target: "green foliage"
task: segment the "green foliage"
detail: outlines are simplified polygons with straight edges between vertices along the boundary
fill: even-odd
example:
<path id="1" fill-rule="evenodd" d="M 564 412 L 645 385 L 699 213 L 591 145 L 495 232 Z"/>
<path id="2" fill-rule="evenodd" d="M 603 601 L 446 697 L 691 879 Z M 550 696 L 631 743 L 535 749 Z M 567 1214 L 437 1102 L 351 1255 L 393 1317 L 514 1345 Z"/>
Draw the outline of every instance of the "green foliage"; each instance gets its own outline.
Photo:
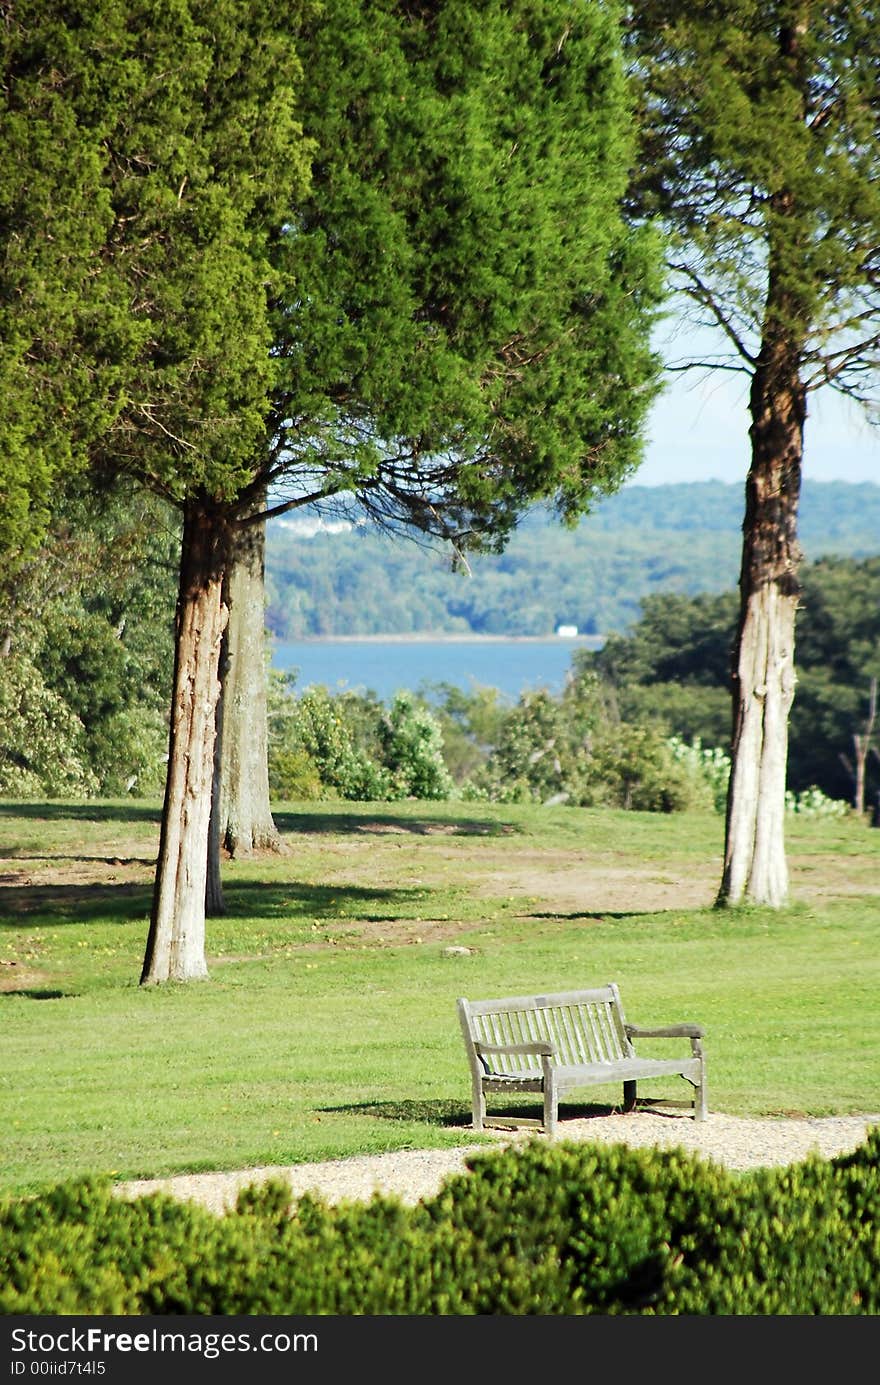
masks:
<path id="1" fill-rule="evenodd" d="M 46 684 L 40 672 L 25 655 L 0 657 L 0 792 L 9 797 L 32 797 L 44 794 L 54 797 L 79 796 L 97 793 L 99 784 L 88 763 L 85 732 L 82 723 L 61 697 Z"/>
<path id="2" fill-rule="evenodd" d="M 7 1202 L 0 1211 L 0 1313 L 152 1314 L 761 1315 L 874 1315 L 879 1312 L 880 1137 L 875 1132 L 853 1155 L 827 1162 L 815 1155 L 800 1165 L 740 1177 L 681 1151 L 639 1151 L 620 1146 L 539 1144 L 471 1157 L 469 1173 L 448 1179 L 438 1195 L 408 1210 L 397 1199 L 376 1195 L 370 1203 L 331 1206 L 309 1195 L 289 1206 L 287 1189 L 280 1182 L 244 1191 L 235 1209 L 219 1218 L 159 1195 L 123 1202 L 103 1182 L 70 1183 L 26 1202 Z"/>
<path id="3" fill-rule="evenodd" d="M 105 19 L 96 6 L 75 5 L 76 17 L 66 24 L 58 6 L 24 0 L 4 16 L 2 43 L 3 96 L 0 108 L 0 400 L 0 547 L 5 572 L 14 572 L 31 555 L 46 529 L 56 479 L 84 465 L 86 445 L 116 416 L 115 372 L 105 356 L 103 278 L 95 272 L 112 226 L 112 212 L 101 172 L 106 155 L 100 144 L 110 131 L 107 113 L 85 108 L 70 94 L 89 82 L 96 39 Z"/>
<path id="4" fill-rule="evenodd" d="M 172 635 L 176 584 L 173 551 L 177 528 L 166 510 L 153 502 L 120 496 L 88 497 L 70 490 L 57 500 L 49 532 L 33 558 L 19 567 L 15 580 L 0 584 L 0 620 L 11 662 L 35 689 L 41 686 L 58 711 L 41 730 L 32 724 L 34 708 L 30 711 L 24 752 L 13 728 L 0 738 L 6 757 L 34 756 L 49 733 L 58 741 L 60 714 L 83 777 L 64 776 L 60 767 L 72 753 L 59 750 L 59 769 L 41 757 L 45 767 L 35 775 L 9 777 L 5 791 L 10 794 L 157 793 L 164 779 L 167 744 L 166 704 L 173 656 Z"/>
<path id="5" fill-rule="evenodd" d="M 636 726 L 622 722 L 611 722 L 604 728 L 593 749 L 595 765 L 594 774 L 602 788 L 602 800 L 609 805 L 637 811 L 669 812 L 706 807 L 707 797 L 701 777 L 690 773 L 675 754 L 667 738 L 653 725 Z"/>
<path id="6" fill-rule="evenodd" d="M 693 316 L 726 330 L 723 346 L 744 373 L 756 376 L 759 344 L 787 343 L 796 375 L 808 390 L 828 383 L 877 410 L 879 277 L 874 257 L 863 253 L 880 235 L 880 188 L 878 176 L 880 57 L 873 39 L 877 16 L 871 4 L 806 6 L 795 15 L 787 0 L 722 0 L 711 6 L 677 0 L 642 0 L 631 6 L 627 37 L 632 70 L 641 90 L 641 155 L 634 196 L 643 215 L 660 216 L 673 242 L 673 281 L 689 299 Z"/>
<path id="7" fill-rule="evenodd" d="M 871 679 L 880 673 L 880 558 L 827 557 L 802 568 L 803 593 L 798 615 L 796 649 L 798 680 L 790 723 L 788 777 L 790 806 L 814 789 L 832 801 L 852 800 L 853 778 L 844 761 L 852 763 L 853 735 L 863 734 L 868 716 Z M 730 696 L 727 689 L 730 652 L 735 632 L 737 604 L 734 593 L 715 596 L 649 595 L 643 603 L 643 617 L 627 635 L 612 636 L 598 652 L 576 651 L 574 669 L 600 675 L 624 716 L 637 722 L 652 718 L 680 741 L 728 749 Z M 877 757 L 868 756 L 867 798 L 870 803 L 879 786 Z"/>
<path id="8" fill-rule="evenodd" d="M 317 798 L 329 796 L 355 800 L 448 799 L 455 795 L 455 786 L 443 759 L 441 725 L 426 704 L 409 692 L 398 692 L 388 710 L 378 701 L 346 692 L 333 697 L 325 687 L 311 687 L 298 696 L 291 690 L 296 676 L 271 674 L 268 716 L 270 790 L 274 796 Z"/>
<path id="9" fill-rule="evenodd" d="M 108 157 L 102 170 L 115 231 L 108 266 L 121 335 L 123 303 L 127 335 L 117 349 L 124 362 L 125 401 L 119 424 L 103 453 L 110 473 L 125 472 L 177 502 L 202 493 L 228 502 L 252 477 L 253 459 L 265 434 L 266 395 L 273 378 L 268 292 L 281 282 L 270 264 L 270 248 L 289 208 L 291 193 L 306 182 L 305 151 L 293 104 L 303 78 L 289 30 L 289 10 L 274 0 L 258 0 L 243 13 L 231 0 L 142 0 L 134 7 L 107 0 L 93 20 L 101 23 L 100 61 L 89 74 L 89 96 L 106 111 Z"/>
<path id="10" fill-rule="evenodd" d="M 382 722 L 381 733 L 384 762 L 404 795 L 421 799 L 448 799 L 454 796 L 454 783 L 442 756 L 443 737 L 440 725 L 428 706 L 409 692 L 401 691 L 394 696 L 387 719 Z"/>
<path id="11" fill-rule="evenodd" d="M 560 697 L 544 689 L 522 694 L 515 706 L 502 706 L 495 690 L 440 689 L 442 702 L 437 711 L 411 692 L 398 692 L 387 710 L 375 699 L 346 692 L 332 696 L 325 687 L 311 687 L 297 698 L 290 690 L 296 675 L 271 674 L 269 759 L 271 792 L 306 798 L 336 797 L 369 800 L 411 798 L 450 800 L 460 794 L 469 801 L 586 805 L 666 812 L 711 807 L 717 790 L 715 756 L 685 749 L 650 722 L 640 726 L 621 721 L 607 703 L 597 676 L 588 672 L 570 681 Z M 444 743 L 450 727 L 457 739 L 454 757 L 460 773 L 455 778 L 444 756 Z"/>
<path id="12" fill-rule="evenodd" d="M 675 759 L 687 768 L 688 773 L 694 778 L 703 781 L 708 789 L 714 809 L 720 813 L 725 811 L 731 763 L 729 756 L 717 746 L 705 747 L 697 736 L 689 744 L 678 736 L 669 737 L 668 745 Z"/>
<path id="13" fill-rule="evenodd" d="M 578 735 L 578 728 L 568 722 L 561 701 L 545 690 L 522 693 L 517 703 L 503 718 L 496 743 L 488 756 L 484 767 L 476 772 L 465 789 L 465 797 L 502 802 L 527 802 L 570 801 L 573 795 L 580 801 L 583 791 L 583 773 L 580 761 L 585 756 L 586 744 Z"/>
<path id="14" fill-rule="evenodd" d="M 523 693 L 515 706 L 502 715 L 496 739 L 483 764 L 472 774 L 463 791 L 466 798 L 506 802 L 541 802 L 667 812 L 707 806 L 710 800 L 705 778 L 684 764 L 663 731 L 650 722 L 638 726 L 621 720 L 596 675 L 586 671 L 569 682 L 559 698 L 545 690 Z"/>
<path id="15" fill-rule="evenodd" d="M 270 0 L 249 5 L 246 24 L 237 5 L 216 0 L 95 0 L 42 4 L 24 0 L 4 26 L 2 223 L 4 228 L 0 379 L 3 385 L 0 533 L 8 562 L 27 555 L 46 527 L 55 476 L 100 457 L 110 473 L 126 472 L 179 499 L 190 487 L 227 495 L 249 478 L 248 462 L 264 431 L 265 396 L 272 370 L 266 299 L 269 219 L 277 232 L 290 188 L 301 185 L 305 174 L 301 137 L 291 106 L 300 75 L 287 33 L 289 11 Z"/>
<path id="16" fill-rule="evenodd" d="M 268 710 L 269 749 L 268 754 L 270 792 L 275 795 L 315 798 L 326 796 L 359 799 L 386 799 L 393 796 L 391 776 L 383 772 L 356 742 L 354 732 L 345 715 L 347 699 L 332 697 L 326 688 L 314 687 L 297 697 L 291 690 L 292 679 L 284 675 L 272 674 Z"/>
<path id="17" fill-rule="evenodd" d="M 827 796 L 817 787 L 813 786 L 799 793 L 786 791 L 786 812 L 815 818 L 845 817 L 851 808 L 845 801 L 832 799 Z"/>
<path id="18" fill-rule="evenodd" d="M 871 677 L 880 678 L 880 557 L 860 561 L 829 557 L 804 569 L 802 606 L 798 620 L 796 651 L 798 683 L 790 720 L 794 772 L 790 777 L 790 787 L 797 792 L 816 785 L 830 797 L 854 801 L 853 736 L 864 733 L 869 711 Z M 867 760 L 867 803 L 880 791 L 880 760 L 872 753 Z"/>
<path id="19" fill-rule="evenodd" d="M 525 504 L 544 497 L 572 516 L 613 490 L 640 459 L 642 426 L 656 386 L 656 363 L 647 343 L 660 291 L 659 245 L 652 229 L 628 224 L 622 207 L 635 137 L 616 11 L 607 6 L 573 7 L 565 0 L 449 0 L 427 7 L 401 7 L 388 0 L 341 0 L 295 17 L 291 31 L 310 78 L 297 92 L 297 113 L 314 148 L 310 186 L 295 201 L 274 258 L 293 287 L 278 300 L 275 327 L 280 374 L 273 396 L 273 478 L 279 498 L 331 500 L 345 492 L 381 522 L 454 538 L 460 548 L 501 547 Z"/>
<path id="20" fill-rule="evenodd" d="M 431 699 L 432 706 L 442 731 L 444 760 L 455 784 L 460 785 L 467 781 L 484 762 L 493 744 L 497 743 L 507 706 L 499 691 L 490 687 L 477 687 L 468 692 L 448 682 L 424 686 L 423 693 Z"/>

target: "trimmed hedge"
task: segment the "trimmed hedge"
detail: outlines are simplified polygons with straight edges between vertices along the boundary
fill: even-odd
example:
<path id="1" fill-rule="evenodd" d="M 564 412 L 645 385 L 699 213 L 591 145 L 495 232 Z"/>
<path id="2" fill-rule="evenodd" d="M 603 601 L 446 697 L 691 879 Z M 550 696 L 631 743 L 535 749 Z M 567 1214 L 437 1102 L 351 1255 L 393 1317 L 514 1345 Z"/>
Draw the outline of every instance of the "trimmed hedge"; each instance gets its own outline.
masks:
<path id="1" fill-rule="evenodd" d="M 585 1144 L 529 1145 L 471 1156 L 468 1173 L 448 1179 L 437 1196 L 411 1209 L 390 1196 L 332 1206 L 310 1195 L 291 1203 L 287 1186 L 276 1182 L 243 1191 L 234 1210 L 220 1216 L 156 1193 L 130 1202 L 116 1197 L 108 1181 L 86 1180 L 59 1185 L 38 1197 L 0 1205 L 0 1312 L 7 1314 L 203 1315 L 682 1314 L 864 1315 L 880 1312 L 880 1129 L 851 1155 L 737 1175 L 680 1150 L 650 1151 Z"/>

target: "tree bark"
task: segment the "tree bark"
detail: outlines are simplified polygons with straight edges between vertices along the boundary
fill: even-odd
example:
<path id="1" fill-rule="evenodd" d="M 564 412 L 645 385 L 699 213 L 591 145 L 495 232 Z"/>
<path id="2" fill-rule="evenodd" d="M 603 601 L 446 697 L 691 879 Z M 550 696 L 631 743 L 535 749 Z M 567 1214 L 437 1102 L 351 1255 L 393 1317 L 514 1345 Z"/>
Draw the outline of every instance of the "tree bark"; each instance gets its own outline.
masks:
<path id="1" fill-rule="evenodd" d="M 717 900 L 719 905 L 747 902 L 778 907 L 788 899 L 788 878 L 784 839 L 788 722 L 796 682 L 794 660 L 795 624 L 800 589 L 797 576 L 802 554 L 796 536 L 806 406 L 797 346 L 783 334 L 766 337 L 751 386 L 751 464 L 747 480 L 740 587 L 740 615 L 732 662 L 732 708 L 731 771 L 728 791 L 723 876 Z"/>
<path id="2" fill-rule="evenodd" d="M 207 860 L 205 907 L 207 917 L 219 917 L 225 913 L 220 860 L 220 821 L 221 757 L 223 718 L 223 688 L 226 653 L 226 630 L 221 640 L 221 652 L 219 668 L 220 691 L 217 702 L 215 720 L 215 736 Z"/>
<path id="3" fill-rule="evenodd" d="M 187 501 L 184 511 L 179 593 L 176 619 L 174 679 L 169 738 L 169 756 L 150 926 L 140 984 L 201 979 L 207 976 L 205 949 L 205 900 L 217 701 L 220 693 L 219 668 L 221 642 L 228 614 L 222 591 L 227 543 L 226 517 L 202 499 Z"/>
<path id="4" fill-rule="evenodd" d="M 265 621 L 265 523 L 261 522 L 235 528 L 231 533 L 227 585 L 229 615 L 223 664 L 222 731 L 220 742 L 220 780 L 218 849 L 225 849 L 233 857 L 247 856 L 260 851 L 283 853 L 285 849 L 271 813 L 269 793 Z"/>

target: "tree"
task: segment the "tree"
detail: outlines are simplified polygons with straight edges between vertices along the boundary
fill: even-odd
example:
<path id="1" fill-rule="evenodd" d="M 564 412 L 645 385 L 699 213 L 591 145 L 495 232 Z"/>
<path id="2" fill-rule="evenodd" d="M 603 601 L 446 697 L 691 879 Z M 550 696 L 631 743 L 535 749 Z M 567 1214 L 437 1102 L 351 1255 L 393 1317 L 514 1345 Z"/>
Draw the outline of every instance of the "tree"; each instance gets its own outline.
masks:
<path id="1" fill-rule="evenodd" d="M 108 173 L 119 240 L 113 258 L 128 284 L 139 287 L 138 303 L 151 327 L 132 373 L 138 391 L 108 440 L 107 458 L 180 506 L 183 518 L 168 766 L 152 912 L 141 980 L 146 983 L 197 978 L 207 974 L 204 946 L 206 876 L 220 651 L 227 615 L 223 589 L 237 497 L 253 478 L 252 459 L 259 449 L 273 369 L 269 315 L 270 291 L 278 292 L 278 270 L 271 266 L 271 241 L 279 235 L 286 207 L 305 179 L 305 156 L 292 102 L 301 71 L 288 33 L 289 11 L 273 0 L 250 5 L 245 22 L 238 5 L 182 1 L 173 7 L 177 24 L 159 28 L 164 6 L 148 6 L 125 31 L 143 64 L 144 82 L 128 112 Z"/>
<path id="2" fill-rule="evenodd" d="M 15 581 L 0 582 L 0 639 L 6 652 L 3 663 L 38 669 L 40 683 L 63 702 L 79 728 L 81 748 L 98 794 L 157 793 L 162 784 L 167 743 L 167 683 L 173 648 L 175 543 L 179 552 L 174 513 L 145 493 L 104 495 L 69 483 L 54 499 L 49 531 L 34 556 L 16 565 Z M 14 756 L 21 754 L 21 734 L 11 737 L 5 748 Z M 29 731 L 27 741 L 39 740 Z"/>
<path id="3" fill-rule="evenodd" d="M 631 151 L 631 126 L 615 14 L 554 1 L 416 6 L 338 0 L 320 15 L 259 0 L 244 15 L 231 0 L 104 0 L 49 6 L 49 21 L 23 35 L 62 93 L 61 153 L 95 168 L 106 230 L 92 265 L 102 353 L 88 359 L 111 403 L 86 438 L 93 471 L 103 479 L 131 478 L 180 509 L 182 526 L 168 766 L 152 912 L 142 983 L 205 977 L 205 895 L 220 653 L 228 613 L 224 597 L 233 535 L 262 521 L 256 507 L 264 490 L 277 510 L 354 493 L 380 524 L 402 522 L 468 547 L 504 541 L 524 504 L 545 495 L 572 517 L 636 466 L 655 373 L 647 335 L 657 290 L 655 239 L 626 228 L 620 210 Z M 307 148 L 297 116 L 311 111 L 322 139 L 310 169 L 314 194 L 307 195 Z M 76 331 L 99 330 L 86 311 L 75 312 Z M 297 49 L 308 61 L 309 83 L 301 78 Z"/>
<path id="4" fill-rule="evenodd" d="M 284 367 L 273 397 L 266 464 L 258 474 L 273 514 L 310 502 L 331 510 L 344 497 L 381 528 L 449 542 L 459 560 L 481 545 L 500 551 L 525 506 L 547 497 L 571 520 L 635 469 L 656 374 L 646 338 L 656 297 L 657 248 L 651 233 L 626 227 L 620 208 L 632 153 L 632 133 L 615 6 L 578 7 L 565 0 L 453 1 L 408 9 L 379 0 L 336 0 L 315 22 L 307 17 L 296 34 L 311 79 L 299 92 L 298 114 L 315 147 L 310 193 L 297 204 L 279 251 L 292 259 L 297 298 L 277 304 L 276 349 Z M 244 674 L 234 668 L 239 648 L 230 643 L 229 678 L 236 678 L 236 701 L 224 699 L 224 723 L 243 717 L 251 728 L 262 719 L 263 660 L 253 655 Z M 237 796 L 238 840 L 257 837 L 268 810 L 263 783 Z M 221 779 L 223 801 L 233 800 L 227 767 Z"/>
<path id="5" fill-rule="evenodd" d="M 180 508 L 183 523 L 168 766 L 152 915 L 142 978 L 145 982 L 204 975 L 204 909 L 206 850 L 219 647 L 225 620 L 222 590 L 231 503 L 253 474 L 250 462 L 259 448 L 272 372 L 269 288 L 279 289 L 268 248 L 305 173 L 305 155 L 291 104 L 300 75 L 288 30 L 289 11 L 274 0 L 256 0 L 244 14 L 232 0 L 100 0 L 96 2 L 15 7 L 16 49 L 57 96 L 48 119 L 57 164 L 89 170 L 88 194 L 103 217 L 100 236 L 85 222 L 90 258 L 83 274 L 90 294 L 71 303 L 73 359 L 83 377 L 101 382 L 83 445 L 97 476 L 109 483 L 128 477 Z M 78 402 L 68 387 L 67 339 L 42 366 L 46 404 L 62 416 Z M 44 226 L 33 216 L 21 227 L 21 261 L 39 260 Z M 49 205 L 51 184 L 44 179 L 40 195 Z"/>
<path id="6" fill-rule="evenodd" d="M 648 0 L 630 6 L 629 53 L 642 93 L 642 150 L 633 202 L 641 215 L 660 217 L 671 235 L 670 277 L 699 322 L 719 331 L 725 350 L 718 358 L 682 361 L 682 366 L 741 371 L 749 380 L 750 460 L 745 493 L 738 629 L 732 661 L 732 761 L 719 906 L 747 901 L 779 906 L 789 892 L 783 830 L 788 724 L 795 688 L 794 635 L 800 592 L 797 520 L 808 396 L 822 386 L 832 386 L 874 412 L 880 401 L 880 182 L 878 170 L 880 55 L 875 41 L 879 16 L 873 3 L 815 3 L 811 0 L 719 0 L 711 5 L 668 0 Z"/>
<path id="7" fill-rule="evenodd" d="M 854 753 L 854 760 L 841 756 L 842 761 L 853 782 L 853 807 L 860 816 L 865 813 L 866 791 L 866 766 L 870 753 L 879 753 L 873 744 L 877 707 L 877 677 L 872 677 L 869 689 L 867 715 L 860 731 L 854 731 L 852 737 Z"/>
<path id="8" fill-rule="evenodd" d="M 229 615 L 221 661 L 221 699 L 218 720 L 218 760 L 213 810 L 218 816 L 215 845 L 209 861 L 209 869 L 218 862 L 220 844 L 233 856 L 264 850 L 283 852 L 285 848 L 273 820 L 269 803 L 267 697 L 265 627 L 265 524 L 260 523 L 233 530 L 226 577 L 226 599 Z M 212 911 L 223 909 L 218 873 L 212 895 Z M 259 497 L 257 510 L 265 509 L 265 497 Z"/>
<path id="9" fill-rule="evenodd" d="M 74 22 L 64 23 L 59 6 L 34 0 L 17 0 L 0 5 L 0 54 L 3 98 L 0 113 L 0 541 L 3 578 L 9 583 L 34 554 L 47 529 L 54 487 L 64 476 L 85 467 L 88 443 L 102 432 L 118 411 L 117 378 L 109 354 L 121 342 L 99 269 L 113 217 L 102 177 L 102 143 L 112 125 L 112 115 L 82 95 L 90 79 L 102 19 L 96 8 L 81 6 Z"/>

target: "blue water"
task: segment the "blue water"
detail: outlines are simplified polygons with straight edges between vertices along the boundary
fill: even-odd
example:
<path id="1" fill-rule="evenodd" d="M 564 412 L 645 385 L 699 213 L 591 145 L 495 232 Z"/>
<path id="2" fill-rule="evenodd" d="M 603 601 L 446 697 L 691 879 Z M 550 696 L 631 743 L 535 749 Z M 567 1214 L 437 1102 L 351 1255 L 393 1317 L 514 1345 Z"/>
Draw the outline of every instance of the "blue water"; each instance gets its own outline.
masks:
<path id="1" fill-rule="evenodd" d="M 324 685 L 333 693 L 342 691 L 373 692 L 385 703 L 400 689 L 423 690 L 430 698 L 428 684 L 443 682 L 471 691 L 477 686 L 495 687 L 512 702 L 524 691 L 545 687 L 555 694 L 561 690 L 575 649 L 598 648 L 602 639 L 587 637 L 552 637 L 544 639 L 431 640 L 315 640 L 273 644 L 272 667 L 281 671 L 297 669 L 296 690 L 301 691 L 311 685 Z"/>

